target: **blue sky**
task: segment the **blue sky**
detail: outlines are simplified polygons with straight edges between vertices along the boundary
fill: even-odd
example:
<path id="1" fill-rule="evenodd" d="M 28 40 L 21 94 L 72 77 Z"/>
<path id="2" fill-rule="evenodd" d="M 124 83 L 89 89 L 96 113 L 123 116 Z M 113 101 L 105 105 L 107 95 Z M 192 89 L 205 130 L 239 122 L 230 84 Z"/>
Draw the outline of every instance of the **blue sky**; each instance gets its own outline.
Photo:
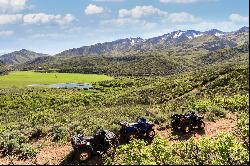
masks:
<path id="1" fill-rule="evenodd" d="M 232 31 L 238 29 L 243 26 L 248 26 L 249 22 L 249 0 L 0 0 L 0 55 L 6 53 L 25 48 L 33 51 L 51 54 L 55 54 L 67 49 L 81 47 L 81 46 L 115 40 L 121 38 L 137 37 L 148 38 L 164 34 L 176 30 L 184 30 L 191 29 L 203 31 L 215 28 L 225 31 Z"/>

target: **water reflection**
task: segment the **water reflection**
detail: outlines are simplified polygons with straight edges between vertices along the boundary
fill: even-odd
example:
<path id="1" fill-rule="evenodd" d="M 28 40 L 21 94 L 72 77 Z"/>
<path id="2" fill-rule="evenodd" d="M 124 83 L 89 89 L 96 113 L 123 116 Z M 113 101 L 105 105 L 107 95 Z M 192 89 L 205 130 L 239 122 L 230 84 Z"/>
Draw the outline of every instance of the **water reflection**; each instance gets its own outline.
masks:
<path id="1" fill-rule="evenodd" d="M 85 83 L 86 84 L 74 83 L 58 83 L 54 84 L 38 84 L 28 85 L 31 86 L 47 86 L 57 88 L 78 88 L 85 89 L 89 89 L 93 88 L 91 84 Z"/>

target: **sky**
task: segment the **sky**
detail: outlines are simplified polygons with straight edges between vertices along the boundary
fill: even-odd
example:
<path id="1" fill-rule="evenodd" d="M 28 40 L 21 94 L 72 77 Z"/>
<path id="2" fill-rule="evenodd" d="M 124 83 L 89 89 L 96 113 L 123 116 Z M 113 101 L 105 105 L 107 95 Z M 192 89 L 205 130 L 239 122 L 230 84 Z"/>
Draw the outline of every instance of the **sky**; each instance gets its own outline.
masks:
<path id="1" fill-rule="evenodd" d="M 218 29 L 227 32 L 233 31 L 245 26 L 249 26 L 249 0 L 0 0 L 0 55 L 22 49 L 26 49 L 42 53 L 53 55 L 65 50 L 93 44 L 117 40 L 122 38 L 139 37 L 146 39 L 152 37 L 159 36 L 177 30 L 186 30 L 190 29 L 204 31 L 211 29 Z"/>

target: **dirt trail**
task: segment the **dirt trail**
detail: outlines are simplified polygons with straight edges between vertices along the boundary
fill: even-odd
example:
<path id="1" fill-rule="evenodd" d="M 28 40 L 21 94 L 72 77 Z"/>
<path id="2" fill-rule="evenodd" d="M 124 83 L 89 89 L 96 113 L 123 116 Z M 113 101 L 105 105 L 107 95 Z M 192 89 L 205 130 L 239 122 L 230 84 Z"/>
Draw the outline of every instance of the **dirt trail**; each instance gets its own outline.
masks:
<path id="1" fill-rule="evenodd" d="M 33 144 L 35 145 L 39 145 L 39 144 L 43 146 L 39 151 L 36 156 L 36 157 L 29 159 L 19 159 L 18 157 L 4 156 L 6 157 L 0 156 L 0 165 L 14 164 L 15 165 L 53 165 L 57 164 L 57 165 L 73 150 L 71 146 L 69 145 L 62 145 L 54 143 L 49 139 L 42 139 L 44 140 L 40 140 L 37 142 Z"/>
<path id="2" fill-rule="evenodd" d="M 173 142 L 187 140 L 192 137 L 195 138 L 205 137 L 214 136 L 218 135 L 220 132 L 232 133 L 234 132 L 234 128 L 236 124 L 236 121 L 232 119 L 234 118 L 232 117 L 226 117 L 228 118 L 224 118 L 214 121 L 216 122 L 206 122 L 205 125 L 206 125 L 204 130 L 202 131 L 197 131 L 199 130 L 192 131 L 188 134 L 183 135 L 182 133 L 174 132 L 173 133 L 171 129 L 160 130 L 156 130 L 156 134 L 158 134 L 161 138 L 166 139 Z"/>
<path id="3" fill-rule="evenodd" d="M 48 165 L 70 164 L 77 164 L 79 163 L 72 162 L 70 159 L 71 153 L 72 155 L 73 150 L 70 144 L 65 145 L 61 145 L 53 143 L 49 140 L 47 138 L 46 142 L 45 140 L 41 140 L 35 143 L 38 144 L 42 144 L 43 146 L 42 148 L 35 157 L 31 159 L 21 160 L 15 157 L 6 157 L 0 156 L 0 165 L 14 164 L 17 165 L 45 165 L 50 164 Z M 204 131 L 202 132 L 194 131 L 189 134 L 184 135 L 182 134 L 176 133 L 172 133 L 171 129 L 157 130 L 156 128 L 156 134 L 160 136 L 161 138 L 166 139 L 173 143 L 177 141 L 186 140 L 187 140 L 191 137 L 198 138 L 203 137 L 214 136 L 218 135 L 219 132 L 228 132 L 232 133 L 233 129 L 236 124 L 237 123 L 233 120 L 234 118 L 227 117 L 227 118 L 220 119 L 214 122 L 206 122 L 206 126 Z M 100 157 L 96 157 L 84 165 L 91 165 L 102 164 Z"/>

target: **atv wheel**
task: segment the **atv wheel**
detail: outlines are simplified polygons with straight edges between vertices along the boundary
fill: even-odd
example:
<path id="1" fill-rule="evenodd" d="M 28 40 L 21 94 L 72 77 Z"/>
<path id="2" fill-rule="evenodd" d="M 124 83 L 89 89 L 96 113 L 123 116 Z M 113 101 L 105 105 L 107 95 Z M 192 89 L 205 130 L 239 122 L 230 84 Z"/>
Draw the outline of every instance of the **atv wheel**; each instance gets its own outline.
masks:
<path id="1" fill-rule="evenodd" d="M 176 122 L 174 120 L 173 122 L 172 120 L 171 125 L 174 130 L 178 130 L 178 126 Z"/>
<path id="2" fill-rule="evenodd" d="M 119 147 L 119 143 L 118 139 L 116 139 L 112 141 L 112 146 L 116 148 L 118 145 Z"/>
<path id="3" fill-rule="evenodd" d="M 204 122 L 200 122 L 198 126 L 199 131 L 200 130 L 203 130 L 205 127 L 205 123 Z"/>
<path id="4" fill-rule="evenodd" d="M 127 142 L 131 141 L 131 140 L 136 138 L 136 135 L 133 133 L 129 134 L 127 134 L 125 138 L 125 139 Z"/>
<path id="5" fill-rule="evenodd" d="M 106 150 L 105 153 L 109 156 L 113 156 L 115 153 L 115 149 L 117 149 L 113 146 L 109 146 Z"/>
<path id="6" fill-rule="evenodd" d="M 120 137 L 121 137 L 125 138 L 126 134 L 124 129 L 122 129 L 124 128 L 120 129 L 119 134 L 120 132 Z"/>
<path id="7" fill-rule="evenodd" d="M 153 139 L 155 135 L 155 131 L 152 129 L 150 130 L 146 133 L 147 138 L 152 139 Z"/>
<path id="8" fill-rule="evenodd" d="M 91 151 L 84 149 L 86 150 L 77 150 L 75 154 L 75 160 L 76 160 L 80 163 L 88 161 L 91 157 L 92 153 L 91 155 Z"/>

